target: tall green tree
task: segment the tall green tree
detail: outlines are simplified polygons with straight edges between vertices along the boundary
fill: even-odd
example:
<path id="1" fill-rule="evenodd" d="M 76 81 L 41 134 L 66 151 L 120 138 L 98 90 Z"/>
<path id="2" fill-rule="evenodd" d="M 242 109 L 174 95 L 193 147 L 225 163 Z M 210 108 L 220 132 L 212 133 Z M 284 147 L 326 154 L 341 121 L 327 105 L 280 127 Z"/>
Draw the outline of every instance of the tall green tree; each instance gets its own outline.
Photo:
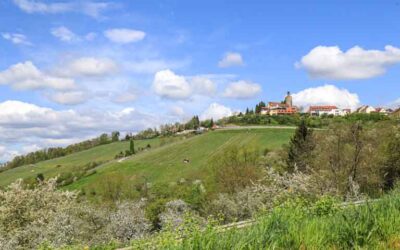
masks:
<path id="1" fill-rule="evenodd" d="M 109 142 L 109 139 L 107 134 L 105 133 L 104 133 L 100 135 L 99 140 L 100 144 L 105 144 Z"/>
<path id="2" fill-rule="evenodd" d="M 292 170 L 297 169 L 300 171 L 305 172 L 310 163 L 311 157 L 312 152 L 315 147 L 315 143 L 313 137 L 313 131 L 307 127 L 305 120 L 303 119 L 300 123 L 296 130 L 294 135 L 291 139 L 288 149 L 287 163 L 289 170 L 294 171 Z"/>
<path id="3" fill-rule="evenodd" d="M 131 154 L 135 154 L 135 151 L 134 142 L 132 138 L 130 141 L 130 152 Z"/>
<path id="4" fill-rule="evenodd" d="M 256 114 L 260 114 L 262 109 L 262 108 L 266 106 L 265 102 L 262 101 L 258 103 L 255 108 L 255 112 Z"/>
<path id="5" fill-rule="evenodd" d="M 200 121 L 198 116 L 194 116 L 194 129 L 198 129 L 200 126 Z"/>
<path id="6" fill-rule="evenodd" d="M 111 135 L 112 139 L 112 142 L 116 142 L 119 141 L 120 133 L 119 131 L 116 131 L 112 132 L 112 137 Z"/>

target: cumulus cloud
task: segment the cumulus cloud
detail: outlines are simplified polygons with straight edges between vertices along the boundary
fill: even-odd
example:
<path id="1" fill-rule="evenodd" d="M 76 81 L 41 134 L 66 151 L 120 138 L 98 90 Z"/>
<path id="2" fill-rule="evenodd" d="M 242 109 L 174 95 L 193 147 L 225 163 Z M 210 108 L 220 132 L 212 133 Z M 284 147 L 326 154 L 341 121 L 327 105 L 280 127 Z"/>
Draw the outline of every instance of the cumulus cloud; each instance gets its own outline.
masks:
<path id="1" fill-rule="evenodd" d="M 126 44 L 136 42 L 144 39 L 146 34 L 145 32 L 138 30 L 130 29 L 126 29 L 120 28 L 122 29 L 111 29 L 104 31 L 104 36 L 110 40 L 110 41 L 121 44 Z"/>
<path id="2" fill-rule="evenodd" d="M 216 84 L 208 78 L 201 76 L 195 76 L 190 80 L 192 87 L 194 90 L 194 92 L 203 95 L 214 95 L 216 92 Z"/>
<path id="3" fill-rule="evenodd" d="M 14 44 L 21 45 L 32 45 L 29 41 L 25 35 L 17 33 L 3 33 L 1 34 L 4 39 L 8 40 Z"/>
<path id="4" fill-rule="evenodd" d="M 11 66 L 7 69 L 0 72 L 0 84 L 6 84 L 11 85 L 14 89 L 23 90 L 38 89 L 49 88 L 59 90 L 68 90 L 72 89 L 76 87 L 74 80 L 69 78 L 65 78 L 52 76 L 41 71 L 30 61 L 25 62 L 16 64 Z"/>
<path id="5" fill-rule="evenodd" d="M 102 11 L 106 10 L 112 6 L 112 4 L 107 2 L 98 2 L 84 1 L 62 2 L 58 2 L 46 3 L 41 1 L 33 0 L 13 0 L 14 4 L 15 4 L 23 11 L 30 14 L 34 13 L 49 14 L 54 14 L 70 12 L 78 12 L 92 17 L 97 18 L 101 15 Z"/>
<path id="6" fill-rule="evenodd" d="M 173 99 L 186 99 L 194 95 L 213 96 L 216 91 L 216 84 L 206 76 L 183 76 L 175 74 L 172 70 L 161 70 L 156 73 L 154 79 L 153 84 L 153 88 L 156 94 L 162 97 Z"/>
<path id="7" fill-rule="evenodd" d="M 67 105 L 75 105 L 83 103 L 88 99 L 88 94 L 82 91 L 69 91 L 67 92 L 57 92 L 51 95 L 50 98 L 53 101 L 60 104 Z"/>
<path id="8" fill-rule="evenodd" d="M 220 118 L 231 116 L 233 113 L 231 109 L 230 108 L 220 104 L 216 103 L 212 103 L 200 116 L 201 120 L 211 119 L 211 118 L 215 120 L 222 119 Z"/>
<path id="9" fill-rule="evenodd" d="M 59 71 L 71 76 L 88 76 L 86 77 L 95 76 L 103 76 L 110 75 L 118 71 L 118 67 L 116 63 L 112 60 L 108 58 L 83 57 L 82 57 L 76 59 L 69 62 L 66 67 Z"/>
<path id="10" fill-rule="evenodd" d="M 392 46 L 387 45 L 383 51 L 379 50 L 365 50 L 358 46 L 356 46 L 344 52 L 339 47 L 335 46 L 328 47 L 326 46 L 319 46 L 313 49 L 306 55 L 302 57 L 301 61 L 296 63 L 296 67 L 299 68 L 305 69 L 310 76 L 314 78 L 333 79 L 365 79 L 375 77 L 384 74 L 389 66 L 400 63 L 400 49 Z"/>
<path id="11" fill-rule="evenodd" d="M 219 61 L 218 66 L 223 68 L 237 66 L 243 66 L 244 64 L 241 54 L 232 52 L 227 52 L 224 57 Z"/>
<path id="12" fill-rule="evenodd" d="M 86 112 L 80 112 L 72 110 L 56 110 L 23 102 L 10 100 L 0 103 L 0 139 L 3 149 L 0 149 L 0 161 L 10 157 L 4 155 L 11 150 L 13 146 L 17 144 L 21 145 L 21 148 L 34 144 L 42 148 L 53 146 L 63 146 L 89 138 L 92 138 L 104 132 L 110 132 L 116 130 L 133 132 L 147 128 L 157 126 L 164 120 L 155 116 L 140 112 L 133 108 L 125 108 L 121 110 L 108 111 L 100 110 L 90 110 Z M 18 150 L 22 153 L 24 151 Z"/>
<path id="13" fill-rule="evenodd" d="M 64 42 L 70 42 L 79 41 L 80 39 L 76 34 L 66 27 L 65 26 L 61 26 L 56 28 L 51 29 L 51 34 L 60 40 Z"/>
<path id="14" fill-rule="evenodd" d="M 306 108 L 312 105 L 333 105 L 337 106 L 341 108 L 347 108 L 356 109 L 360 104 L 359 96 L 355 93 L 351 93 L 346 89 L 340 89 L 333 85 L 318 86 L 320 87 L 310 88 L 306 89 L 292 95 L 294 104 Z"/>
<path id="15" fill-rule="evenodd" d="M 262 90 L 260 85 L 259 84 L 241 80 L 242 81 L 233 82 L 228 85 L 224 91 L 223 95 L 224 97 L 240 99 L 248 99 L 257 96 L 261 91 Z"/>
<path id="16" fill-rule="evenodd" d="M 162 97 L 173 99 L 185 99 L 191 96 L 192 91 L 191 87 L 185 78 L 185 77 L 177 75 L 170 70 L 163 70 L 156 73 L 154 79 L 153 84 L 153 88 L 156 94 Z"/>

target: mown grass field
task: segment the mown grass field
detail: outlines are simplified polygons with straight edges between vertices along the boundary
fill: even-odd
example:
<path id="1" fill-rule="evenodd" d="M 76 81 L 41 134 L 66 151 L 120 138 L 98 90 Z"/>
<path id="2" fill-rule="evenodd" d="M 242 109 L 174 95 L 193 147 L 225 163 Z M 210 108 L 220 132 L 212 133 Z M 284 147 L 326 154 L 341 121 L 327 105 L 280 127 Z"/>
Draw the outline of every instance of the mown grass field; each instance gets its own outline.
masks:
<path id="1" fill-rule="evenodd" d="M 168 183 L 175 182 L 182 178 L 193 180 L 199 179 L 206 180 L 209 175 L 209 160 L 225 148 L 231 145 L 250 145 L 259 149 L 261 153 L 265 148 L 272 149 L 280 148 L 283 144 L 287 143 L 294 132 L 292 128 L 286 129 L 282 128 L 276 129 L 266 129 L 223 130 L 210 132 L 187 139 L 168 144 L 134 156 L 129 159 L 122 162 L 112 162 L 97 169 L 96 174 L 80 180 L 69 186 L 74 189 L 89 188 L 92 184 L 100 182 L 109 175 L 117 173 L 130 178 L 134 182 L 142 182 L 145 180 L 151 183 Z M 184 162 L 185 159 L 189 160 L 189 164 Z"/>
<path id="2" fill-rule="evenodd" d="M 145 180 L 151 183 L 164 183 L 175 182 L 182 178 L 191 180 L 200 179 L 205 180 L 209 174 L 207 167 L 210 159 L 225 148 L 231 145 L 250 145 L 258 148 L 260 152 L 266 148 L 271 149 L 280 148 L 283 144 L 287 143 L 294 132 L 294 128 L 258 128 L 256 129 L 243 129 L 214 131 L 184 139 L 183 137 L 176 137 L 160 139 L 140 140 L 135 141 L 135 148 L 146 147 L 147 143 L 151 145 L 151 149 L 139 153 L 122 162 L 113 159 L 116 154 L 129 148 L 129 142 L 118 142 L 100 146 L 63 157 L 38 163 L 34 165 L 20 167 L 0 173 L 0 186 L 5 186 L 19 178 L 35 177 L 38 173 L 42 173 L 46 178 L 53 177 L 66 172 L 75 170 L 79 167 L 91 162 L 108 162 L 97 167 L 95 174 L 82 178 L 68 186 L 68 189 L 76 189 L 89 188 L 95 184 L 101 183 L 108 176 L 117 173 L 130 179 L 134 182 L 141 182 Z M 184 159 L 188 159 L 190 163 L 184 163 Z"/>

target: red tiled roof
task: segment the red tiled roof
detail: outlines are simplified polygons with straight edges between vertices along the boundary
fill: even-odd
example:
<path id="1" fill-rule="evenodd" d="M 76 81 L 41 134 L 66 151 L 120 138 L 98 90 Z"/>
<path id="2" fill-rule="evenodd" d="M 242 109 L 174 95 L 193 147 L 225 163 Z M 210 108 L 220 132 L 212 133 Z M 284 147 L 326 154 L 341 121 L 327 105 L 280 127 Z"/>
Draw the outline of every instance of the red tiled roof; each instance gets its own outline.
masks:
<path id="1" fill-rule="evenodd" d="M 309 112 L 316 111 L 330 111 L 334 109 L 337 109 L 337 107 L 332 105 L 333 106 L 329 105 L 324 105 L 326 106 L 310 106 L 309 108 Z"/>

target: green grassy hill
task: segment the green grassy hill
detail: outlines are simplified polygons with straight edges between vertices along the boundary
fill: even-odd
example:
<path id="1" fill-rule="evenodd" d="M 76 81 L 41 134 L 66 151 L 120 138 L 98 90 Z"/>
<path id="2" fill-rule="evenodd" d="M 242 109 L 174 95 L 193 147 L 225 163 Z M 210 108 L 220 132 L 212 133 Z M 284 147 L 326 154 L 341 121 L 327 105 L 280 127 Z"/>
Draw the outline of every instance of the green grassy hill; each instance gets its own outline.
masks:
<path id="1" fill-rule="evenodd" d="M 25 166 L 13 169 L 0 173 L 0 185 L 4 186 L 19 178 L 35 177 L 40 172 L 47 178 L 76 169 L 90 162 L 108 162 L 95 168 L 96 172 L 89 176 L 85 176 L 69 185 L 68 188 L 75 189 L 90 188 L 101 183 L 108 176 L 117 173 L 127 178 L 134 183 L 139 182 L 143 183 L 144 179 L 151 183 L 167 183 L 177 181 L 181 178 L 192 179 L 206 179 L 208 174 L 207 170 L 209 158 L 230 145 L 255 145 L 261 150 L 278 148 L 288 142 L 294 131 L 292 128 L 267 128 L 259 129 L 225 130 L 214 131 L 184 139 L 180 137 L 174 137 L 167 139 L 157 139 L 135 141 L 135 148 L 144 147 L 150 143 L 151 149 L 139 153 L 121 162 L 112 158 L 121 151 L 125 151 L 129 146 L 129 142 L 119 142 L 96 147 L 91 149 L 52 160 L 41 162 L 32 166 Z M 190 163 L 184 163 L 184 159 L 188 159 Z"/>
<path id="2" fill-rule="evenodd" d="M 115 155 L 122 151 L 123 152 L 129 149 L 129 141 L 122 141 L 99 146 L 86 150 L 62 157 L 33 164 L 19 167 L 0 173 L 0 186 L 4 186 L 9 184 L 19 178 L 35 177 L 37 174 L 42 173 L 47 178 L 53 177 L 59 174 L 71 171 L 92 162 L 103 163 L 114 159 Z M 156 139 L 140 140 L 135 141 L 135 148 L 146 147 L 149 143 L 154 149 L 164 142 L 157 138 Z"/>
<path id="3" fill-rule="evenodd" d="M 143 182 L 145 178 L 149 183 L 166 183 L 175 182 L 182 178 L 192 180 L 199 179 L 206 180 L 209 174 L 208 170 L 209 160 L 211 157 L 230 145 L 252 145 L 256 146 L 261 150 L 266 148 L 273 149 L 278 148 L 288 142 L 294 131 L 293 129 L 245 129 L 243 130 L 236 130 L 216 131 L 197 136 L 184 140 L 172 143 L 134 156 L 122 162 L 112 162 L 97 169 L 96 174 L 80 180 L 71 185 L 71 188 L 77 189 L 90 187 L 93 183 L 97 183 L 114 173 L 118 173 L 130 178 L 134 182 Z M 184 159 L 188 159 L 190 163 L 184 163 Z"/>

